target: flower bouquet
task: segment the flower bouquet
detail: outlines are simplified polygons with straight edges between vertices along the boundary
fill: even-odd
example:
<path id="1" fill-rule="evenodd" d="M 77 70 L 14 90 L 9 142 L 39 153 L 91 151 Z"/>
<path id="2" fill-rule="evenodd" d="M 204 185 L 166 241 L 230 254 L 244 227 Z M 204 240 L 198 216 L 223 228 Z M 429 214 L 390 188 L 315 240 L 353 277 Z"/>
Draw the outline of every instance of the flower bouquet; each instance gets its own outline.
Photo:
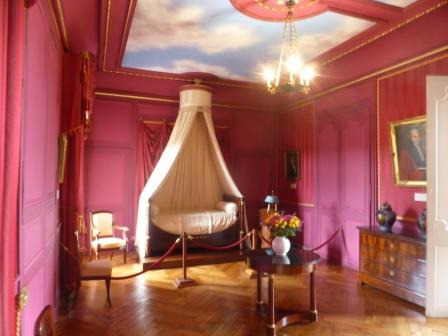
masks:
<path id="1" fill-rule="evenodd" d="M 302 226 L 302 221 L 295 215 L 274 213 L 265 219 L 264 224 L 270 229 L 271 235 L 275 237 L 272 242 L 272 248 L 276 255 L 286 255 L 290 248 L 290 241 L 287 237 L 295 236 L 296 232 L 301 230 Z"/>

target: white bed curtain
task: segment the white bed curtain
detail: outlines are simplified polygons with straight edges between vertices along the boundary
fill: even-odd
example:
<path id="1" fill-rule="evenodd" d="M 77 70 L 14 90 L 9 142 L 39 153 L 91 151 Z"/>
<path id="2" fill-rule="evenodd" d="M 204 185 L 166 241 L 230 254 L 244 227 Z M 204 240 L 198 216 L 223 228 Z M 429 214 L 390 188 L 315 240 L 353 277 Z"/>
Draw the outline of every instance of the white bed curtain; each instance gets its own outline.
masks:
<path id="1" fill-rule="evenodd" d="M 160 211 L 213 209 L 218 201 L 222 200 L 222 195 L 226 194 L 241 198 L 242 195 L 235 184 L 228 170 L 224 160 L 215 133 L 211 113 L 211 89 L 201 85 L 186 85 L 181 87 L 179 113 L 169 140 L 164 152 L 147 182 L 139 198 L 136 233 L 136 246 L 139 257 L 142 261 L 147 251 L 149 215 L 150 202 L 156 203 Z"/>

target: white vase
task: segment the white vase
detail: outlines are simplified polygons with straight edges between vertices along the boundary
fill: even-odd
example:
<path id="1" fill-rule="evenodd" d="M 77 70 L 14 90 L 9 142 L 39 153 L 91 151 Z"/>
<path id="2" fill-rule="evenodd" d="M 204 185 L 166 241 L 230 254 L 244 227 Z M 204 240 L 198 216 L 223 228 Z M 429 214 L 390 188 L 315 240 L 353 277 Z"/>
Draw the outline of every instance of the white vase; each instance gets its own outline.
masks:
<path id="1" fill-rule="evenodd" d="M 290 243 L 289 239 L 288 239 L 285 237 L 275 237 L 272 242 L 272 249 L 276 255 L 286 255 L 290 249 L 291 244 Z"/>

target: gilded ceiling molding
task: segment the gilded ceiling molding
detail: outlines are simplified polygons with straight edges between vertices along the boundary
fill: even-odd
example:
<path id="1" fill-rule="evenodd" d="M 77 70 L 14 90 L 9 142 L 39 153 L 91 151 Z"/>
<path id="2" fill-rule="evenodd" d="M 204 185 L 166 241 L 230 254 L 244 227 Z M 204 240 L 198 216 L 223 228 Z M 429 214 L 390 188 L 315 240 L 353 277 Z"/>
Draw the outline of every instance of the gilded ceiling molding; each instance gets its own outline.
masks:
<path id="1" fill-rule="evenodd" d="M 106 69 L 106 63 L 108 44 L 109 30 L 111 7 L 111 0 L 108 0 L 107 6 L 106 25 L 104 35 L 103 53 L 102 64 L 102 71 L 112 73 L 130 76 L 144 77 L 147 78 L 169 80 L 183 81 L 189 83 L 193 82 L 193 79 L 186 78 L 179 76 L 165 76 L 149 74 L 145 74 L 133 72 L 122 70 L 114 70 Z M 219 81 L 202 80 L 200 81 L 204 84 L 220 86 L 241 88 L 257 90 L 262 91 L 266 90 L 264 84 L 252 83 L 248 82 L 247 84 L 236 84 Z M 125 27 L 126 31 L 128 23 L 130 26 L 130 15 L 133 3 L 136 0 L 130 0 L 128 10 Z M 122 58 L 124 52 L 123 48 L 124 48 L 125 43 L 124 39 L 126 34 L 123 33 L 120 50 L 119 58 L 123 59 Z"/>
<path id="2" fill-rule="evenodd" d="M 111 92 L 96 90 L 95 92 L 95 96 L 99 97 L 122 98 L 132 100 L 140 100 L 145 101 L 160 102 L 174 104 L 179 104 L 179 99 L 174 99 L 162 98 L 145 95 L 138 95 L 116 92 Z M 277 112 L 277 109 L 271 108 L 267 108 L 254 106 L 242 105 L 234 105 L 220 104 L 212 103 L 212 107 L 216 107 L 233 109 L 248 110 L 258 111 L 273 112 Z"/>
<path id="3" fill-rule="evenodd" d="M 382 33 L 373 37 L 370 39 L 330 59 L 318 65 L 322 68 L 329 64 L 367 45 L 387 35 L 420 18 L 448 4 L 448 0 L 444 0 L 434 6 L 429 8 L 422 12 L 417 14 L 414 16 Z"/>
<path id="4" fill-rule="evenodd" d="M 338 85 L 326 90 L 313 95 L 310 95 L 306 97 L 298 103 L 294 103 L 285 107 L 286 112 L 299 106 L 303 105 L 303 103 L 313 100 L 317 98 L 328 94 L 345 88 L 356 84 L 369 79 L 374 78 L 391 71 L 415 62 L 417 62 L 432 56 L 443 52 L 448 51 L 448 44 L 439 48 L 430 51 L 420 55 L 414 57 L 404 61 L 381 69 L 366 75 L 354 79 L 345 83 Z M 401 72 L 427 64 L 444 58 L 448 56 L 448 54 L 444 54 L 433 59 L 428 60 L 422 63 L 417 64 L 412 66 L 408 68 L 404 68 L 400 70 Z"/>
<path id="5" fill-rule="evenodd" d="M 62 10 L 62 7 L 60 7 L 60 0 L 57 0 L 58 11 L 57 9 L 58 18 L 56 17 L 55 10 L 53 6 L 53 2 L 52 0 L 48 0 L 48 6 L 49 6 L 54 25 L 60 41 L 61 41 L 63 49 L 65 52 L 69 51 L 69 47 L 67 31 L 66 29 L 65 22 Z"/>
<path id="6" fill-rule="evenodd" d="M 380 123 L 380 113 L 379 109 L 380 103 L 380 81 L 391 77 L 396 76 L 404 72 L 412 70 L 435 62 L 444 59 L 448 58 L 448 54 L 444 54 L 439 56 L 425 61 L 399 70 L 385 75 L 377 78 L 377 89 L 376 87 L 377 95 L 377 99 L 376 120 L 377 142 L 377 201 L 380 205 L 381 187 L 380 181 L 381 171 L 380 143 L 380 131 L 379 127 Z M 448 45 L 442 48 L 448 49 Z M 406 218 L 402 221 L 407 221 Z M 411 219 L 415 222 L 416 219 Z"/>
<path id="7" fill-rule="evenodd" d="M 106 69 L 106 59 L 108 44 L 109 28 L 109 24 L 111 8 L 111 0 L 108 0 L 107 5 L 106 24 L 105 30 L 103 38 L 104 38 L 103 50 L 103 54 L 102 69 L 104 72 Z"/>
<path id="8" fill-rule="evenodd" d="M 64 16 L 62 8 L 61 0 L 54 0 L 56 1 L 57 11 L 58 18 L 61 26 L 62 34 L 62 41 L 65 52 L 69 50 L 69 46 L 67 30 L 66 28 Z"/>
<path id="9" fill-rule="evenodd" d="M 121 44 L 120 46 L 118 63 L 121 64 L 123 59 L 124 53 L 124 51 L 125 41 L 128 36 L 128 33 L 130 29 L 130 18 L 131 10 L 134 6 L 134 4 L 135 0 L 129 0 L 129 2 L 126 20 L 125 22 L 124 29 L 122 36 Z"/>

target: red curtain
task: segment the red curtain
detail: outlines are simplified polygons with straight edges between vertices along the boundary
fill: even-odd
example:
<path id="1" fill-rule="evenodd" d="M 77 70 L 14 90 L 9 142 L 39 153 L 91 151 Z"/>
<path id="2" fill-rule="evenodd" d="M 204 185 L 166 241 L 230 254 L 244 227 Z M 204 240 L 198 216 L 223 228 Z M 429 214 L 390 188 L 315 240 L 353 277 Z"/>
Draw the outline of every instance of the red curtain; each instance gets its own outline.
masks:
<path id="1" fill-rule="evenodd" d="M 15 285 L 17 258 L 17 232 L 18 210 L 19 180 L 21 110 L 22 90 L 22 80 L 24 56 L 24 33 L 25 11 L 23 2 L 17 1 L 3 1 L 0 5 L 0 18 L 2 22 L 0 41 L 1 45 L 0 52 L 0 159 L 0 288 L 0 335 L 15 335 Z"/>
<path id="2" fill-rule="evenodd" d="M 140 194 L 159 159 L 167 143 L 172 128 L 165 122 L 146 122 L 142 120 L 139 125 L 137 145 L 136 177 L 135 202 L 138 206 L 138 201 Z"/>
<path id="3" fill-rule="evenodd" d="M 66 54 L 64 60 L 64 88 L 62 122 L 61 130 L 68 135 L 68 141 L 64 179 L 61 190 L 61 216 L 62 220 L 61 239 L 62 244 L 68 248 L 69 253 L 61 253 L 61 282 L 62 290 L 68 291 L 74 288 L 76 284 L 76 274 L 77 264 L 72 256 L 77 254 L 73 232 L 77 230 L 85 234 L 84 216 L 85 202 L 85 194 L 84 190 L 85 182 L 84 167 L 85 139 L 89 131 L 93 102 L 94 79 L 93 81 L 94 64 L 90 54 L 84 52 L 80 54 Z"/>

